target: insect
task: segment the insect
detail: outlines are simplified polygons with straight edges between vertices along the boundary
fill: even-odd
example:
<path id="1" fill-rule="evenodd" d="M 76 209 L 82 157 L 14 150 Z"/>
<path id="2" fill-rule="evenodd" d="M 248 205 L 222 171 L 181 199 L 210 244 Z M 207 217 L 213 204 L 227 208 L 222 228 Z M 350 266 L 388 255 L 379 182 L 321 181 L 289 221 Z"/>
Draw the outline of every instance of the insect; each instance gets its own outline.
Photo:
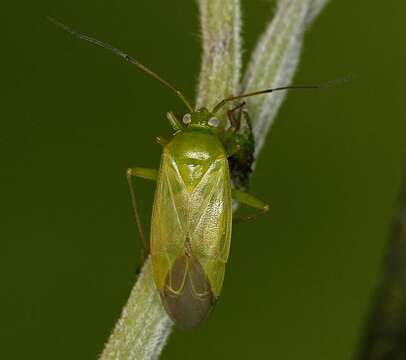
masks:
<path id="1" fill-rule="evenodd" d="M 180 120 L 173 112 L 167 112 L 167 118 L 174 131 L 173 136 L 168 140 L 158 136 L 157 141 L 162 147 L 162 155 L 159 170 L 136 167 L 127 170 L 127 177 L 137 225 L 144 243 L 145 253 L 151 255 L 155 284 L 167 313 L 178 327 L 185 329 L 193 328 L 206 319 L 221 292 L 230 246 L 233 216 L 232 211 L 232 200 L 257 209 L 257 213 L 242 219 L 250 219 L 269 210 L 269 205 L 246 192 L 232 187 L 230 170 L 238 172 L 242 166 L 249 173 L 253 158 L 253 140 L 250 126 L 247 134 L 239 132 L 242 120 L 249 125 L 247 114 L 242 109 L 244 103 L 229 109 L 228 116 L 223 119 L 216 117 L 225 106 L 243 98 L 294 88 L 315 88 L 304 86 L 290 86 L 264 90 L 228 97 L 219 101 L 212 109 L 205 108 L 195 109 L 183 93 L 141 63 L 115 47 L 78 32 L 51 18 L 47 18 L 52 22 L 76 37 L 112 51 L 154 78 L 173 91 L 187 107 L 188 111 Z M 145 240 L 139 215 L 132 178 L 134 177 L 156 181 L 156 187 L 151 220 L 150 241 Z M 242 177 L 241 183 L 246 185 L 247 179 Z"/>

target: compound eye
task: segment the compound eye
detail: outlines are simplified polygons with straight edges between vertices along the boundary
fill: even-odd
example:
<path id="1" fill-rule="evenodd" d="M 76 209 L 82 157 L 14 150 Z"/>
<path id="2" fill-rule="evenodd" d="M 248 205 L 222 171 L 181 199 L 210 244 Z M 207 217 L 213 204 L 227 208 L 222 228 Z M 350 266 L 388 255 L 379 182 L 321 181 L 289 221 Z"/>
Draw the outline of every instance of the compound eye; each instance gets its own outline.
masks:
<path id="1" fill-rule="evenodd" d="M 182 120 L 185 125 L 189 125 L 191 123 L 192 117 L 191 119 L 191 115 L 192 114 L 188 113 L 184 115 Z"/>
<path id="2" fill-rule="evenodd" d="M 210 126 L 214 127 L 218 127 L 220 123 L 219 119 L 214 117 L 213 117 L 209 119 L 208 124 Z"/>

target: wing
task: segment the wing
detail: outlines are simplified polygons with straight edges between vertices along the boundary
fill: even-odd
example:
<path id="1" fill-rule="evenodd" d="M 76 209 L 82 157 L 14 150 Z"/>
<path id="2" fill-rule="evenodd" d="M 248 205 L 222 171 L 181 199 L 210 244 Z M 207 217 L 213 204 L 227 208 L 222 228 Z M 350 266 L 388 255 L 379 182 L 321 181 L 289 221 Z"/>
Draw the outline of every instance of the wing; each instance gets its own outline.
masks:
<path id="1" fill-rule="evenodd" d="M 182 328 L 190 328 L 195 326 L 208 316 L 213 304 L 220 293 L 223 281 L 226 261 L 228 257 L 231 234 L 231 192 L 227 158 L 218 159 L 211 164 L 199 183 L 193 190 L 189 190 L 185 184 L 172 157 L 168 154 L 163 153 L 155 197 L 151 225 L 151 252 L 155 282 L 166 310 L 173 320 Z"/>
<path id="2" fill-rule="evenodd" d="M 178 171 L 176 163 L 170 155 L 163 153 L 152 214 L 151 229 L 151 251 L 156 285 L 159 290 L 163 288 L 168 274 L 176 260 L 185 254 L 187 241 L 190 242 L 191 253 L 201 265 L 208 278 L 213 294 L 217 297 L 220 293 L 230 246 L 232 218 L 231 190 L 227 158 L 219 158 L 212 163 L 196 187 L 190 193 Z M 187 270 L 191 268 L 184 267 L 183 281 L 177 281 L 178 285 L 173 288 L 174 292 L 180 292 L 184 284 Z"/>
<path id="3" fill-rule="evenodd" d="M 193 328 L 208 316 L 215 299 L 211 290 L 209 280 L 203 268 L 197 259 L 191 253 L 189 237 L 191 208 L 191 197 L 177 169 L 176 164 L 170 155 L 163 153 L 155 197 L 151 225 L 151 251 L 155 283 L 159 291 L 162 302 L 168 314 L 179 327 L 186 329 Z"/>
<path id="4" fill-rule="evenodd" d="M 190 196 L 179 173 L 178 173 L 176 164 L 170 155 L 163 152 L 156 190 L 152 214 L 150 235 L 151 239 L 151 252 L 153 264 L 155 282 L 158 289 L 162 289 L 165 283 L 166 277 L 175 261 L 180 256 L 184 254 L 184 247 L 187 231 L 187 224 Z"/>
<path id="5" fill-rule="evenodd" d="M 226 158 L 221 158 L 214 161 L 207 172 L 193 191 L 191 195 L 191 210 L 189 227 L 190 227 L 192 253 L 198 259 L 204 270 L 209 280 L 214 296 L 218 297 L 222 287 L 225 271 L 225 267 L 228 257 L 231 237 L 232 219 L 232 207 L 231 188 L 229 174 L 228 162 Z"/>

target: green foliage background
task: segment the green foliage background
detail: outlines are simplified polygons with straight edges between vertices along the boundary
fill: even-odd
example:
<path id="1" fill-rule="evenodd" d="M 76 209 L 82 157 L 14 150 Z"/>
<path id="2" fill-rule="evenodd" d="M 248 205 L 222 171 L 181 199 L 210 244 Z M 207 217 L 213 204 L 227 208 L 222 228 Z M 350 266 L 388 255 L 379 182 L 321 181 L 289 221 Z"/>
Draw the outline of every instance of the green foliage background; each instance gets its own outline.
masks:
<path id="1" fill-rule="evenodd" d="M 158 166 L 160 150 L 153 137 L 171 133 L 164 115 L 167 110 L 184 111 L 181 102 L 170 92 L 117 57 L 73 39 L 45 20 L 46 15 L 53 16 L 80 30 L 126 50 L 193 97 L 199 69 L 200 48 L 197 8 L 194 1 L 56 1 L 44 0 L 39 2 L 25 1 L 3 4 L 0 16 L 1 56 L 0 136 L 1 312 L 1 359 L 94 359 L 101 350 L 134 284 L 141 246 L 131 215 L 131 208 L 124 174 L 127 166 Z M 406 154 L 406 126 L 404 96 L 406 47 L 402 45 L 406 4 L 398 1 L 333 0 L 307 34 L 302 59 L 295 84 L 313 84 L 354 73 L 357 77 L 351 82 L 322 92 L 290 93 L 279 114 L 253 178 L 252 192 L 272 203 L 271 215 L 234 228 L 231 256 L 222 297 L 209 321 L 193 333 L 173 332 L 162 359 L 350 359 L 356 347 L 379 274 Z M 245 59 L 268 20 L 269 2 L 262 0 L 244 0 Z M 154 185 L 139 182 L 146 222 L 149 216 Z"/>

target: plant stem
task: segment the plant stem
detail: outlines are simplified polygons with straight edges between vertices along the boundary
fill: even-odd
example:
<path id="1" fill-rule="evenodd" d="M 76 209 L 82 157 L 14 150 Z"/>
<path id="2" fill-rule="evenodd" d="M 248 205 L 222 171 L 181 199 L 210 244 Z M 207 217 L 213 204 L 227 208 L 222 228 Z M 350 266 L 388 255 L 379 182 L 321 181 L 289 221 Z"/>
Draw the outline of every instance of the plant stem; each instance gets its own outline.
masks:
<path id="1" fill-rule="evenodd" d="M 243 92 L 249 92 L 264 89 L 290 85 L 298 65 L 303 41 L 303 36 L 306 29 L 320 12 L 326 4 L 328 0 L 278 0 L 277 10 L 273 21 L 268 24 L 253 53 L 244 80 Z M 287 93 L 283 91 L 266 95 L 258 96 L 247 99 L 248 110 L 252 120 L 254 136 L 256 143 L 256 159 L 264 144 L 271 126 Z"/>
<path id="2" fill-rule="evenodd" d="M 127 303 L 123 310 L 120 318 L 116 325 L 100 358 L 101 360 L 120 359 L 135 359 L 139 360 L 144 359 L 157 359 L 162 350 L 171 331 L 172 323 L 162 306 L 154 283 L 150 257 L 145 262 Z"/>
<path id="3" fill-rule="evenodd" d="M 372 309 L 369 320 L 366 327 L 366 333 L 358 355 L 358 359 L 363 360 L 379 360 L 383 359 L 392 360 L 399 360 L 406 359 L 406 246 L 406 175 L 403 186 L 403 191 L 400 198 L 400 207 L 399 212 L 394 222 L 387 255 L 386 260 L 384 274 L 377 292 L 375 303 Z"/>
<path id="4" fill-rule="evenodd" d="M 199 79 L 197 95 L 197 107 L 206 107 L 210 109 L 220 100 L 230 95 L 236 94 L 239 90 L 239 86 L 241 66 L 241 42 L 240 38 L 241 26 L 240 4 L 239 0 L 199 0 L 203 51 L 201 69 Z"/>

